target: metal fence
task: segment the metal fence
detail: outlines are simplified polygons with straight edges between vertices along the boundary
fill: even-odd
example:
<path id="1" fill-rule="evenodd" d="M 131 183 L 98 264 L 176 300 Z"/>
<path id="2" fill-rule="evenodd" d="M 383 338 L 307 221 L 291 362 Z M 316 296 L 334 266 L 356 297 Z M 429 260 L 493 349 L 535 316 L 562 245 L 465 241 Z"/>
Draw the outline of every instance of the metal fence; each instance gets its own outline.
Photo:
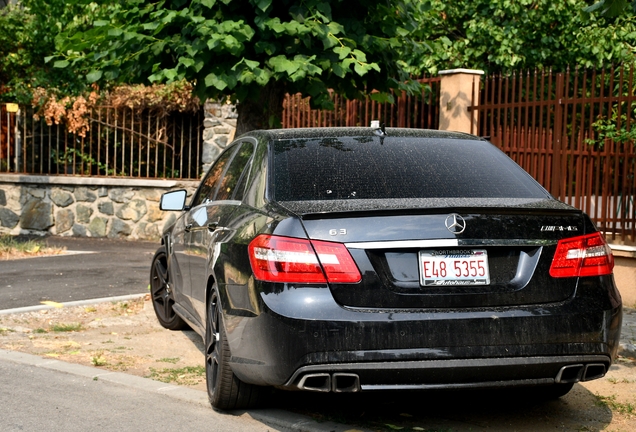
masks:
<path id="1" fill-rule="evenodd" d="M 550 71 L 530 72 L 508 76 L 492 75 L 483 79 L 479 105 L 474 100 L 471 109 L 479 111 L 479 124 L 474 133 L 487 137 L 517 162 L 556 197 L 589 213 L 601 230 L 607 232 L 612 239 L 636 243 L 636 157 L 632 129 L 636 121 L 636 92 L 633 68 L 609 68 L 601 71 L 578 70 L 555 73 Z M 0 113 L 0 171 L 17 173 L 195 179 L 200 177 L 203 115 L 175 114 L 162 118 L 148 113 L 102 107 L 92 112 L 89 132 L 85 138 L 67 132 L 63 126 L 48 126 L 42 121 L 34 121 L 31 112 L 23 107 L 21 115 L 7 112 L 3 104 Z M 283 128 L 325 126 L 368 126 L 373 119 L 390 126 L 438 129 L 440 77 L 421 79 L 428 87 L 420 96 L 396 96 L 396 104 L 381 104 L 370 100 L 349 102 L 332 93 L 335 111 L 312 110 L 308 99 L 289 94 L 284 102 Z"/>
<path id="2" fill-rule="evenodd" d="M 68 132 L 65 125 L 47 125 L 44 120 L 34 120 L 31 107 L 22 107 L 18 113 L 7 113 L 3 106 L 0 123 L 0 172 L 12 173 L 70 175 L 140 178 L 198 179 L 201 173 L 202 133 L 203 115 L 201 111 L 196 114 L 172 113 L 166 116 L 156 115 L 148 110 L 140 111 L 135 109 L 101 106 L 92 110 L 89 120 L 90 127 L 85 136 Z"/>
<path id="3" fill-rule="evenodd" d="M 534 177 L 556 197 L 589 213 L 601 230 L 607 232 L 613 240 L 620 238 L 628 242 L 636 242 L 636 214 L 634 207 L 636 164 L 636 153 L 630 133 L 636 118 L 634 68 L 609 68 L 601 71 L 574 70 L 563 73 L 531 72 L 509 76 L 494 75 L 485 79 L 478 106 L 472 106 L 479 111 L 479 135 L 487 136 Z"/>
<path id="4" fill-rule="evenodd" d="M 395 104 L 373 102 L 369 97 L 365 100 L 347 100 L 343 97 L 332 93 L 330 95 L 335 107 L 334 111 L 326 110 L 312 109 L 310 105 L 310 98 L 303 98 L 298 94 L 285 97 L 282 125 L 283 128 L 318 127 L 357 126 L 369 126 L 372 120 L 377 120 L 389 127 L 397 127 L 437 129 L 439 124 L 439 89 L 440 77 L 426 77 L 418 80 L 426 86 L 420 95 L 410 96 L 403 94 L 395 96 Z"/>

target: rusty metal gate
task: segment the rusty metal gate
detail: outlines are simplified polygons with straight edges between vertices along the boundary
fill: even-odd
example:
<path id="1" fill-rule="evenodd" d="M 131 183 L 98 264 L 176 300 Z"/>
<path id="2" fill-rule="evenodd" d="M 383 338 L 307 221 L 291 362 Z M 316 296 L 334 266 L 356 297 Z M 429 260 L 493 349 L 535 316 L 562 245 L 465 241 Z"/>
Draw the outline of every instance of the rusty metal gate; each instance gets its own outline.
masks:
<path id="1" fill-rule="evenodd" d="M 613 240 L 620 239 L 631 242 L 636 241 L 636 214 L 634 204 L 636 192 L 636 153 L 631 133 L 632 125 L 636 120 L 636 100 L 633 68 L 611 68 L 599 71 L 578 70 L 555 73 L 548 71 L 520 73 L 509 76 L 495 75 L 486 78 L 481 92 L 479 105 L 471 107 L 479 111 L 479 135 L 486 136 L 517 162 L 557 198 L 587 212 L 602 230 L 608 233 Z"/>

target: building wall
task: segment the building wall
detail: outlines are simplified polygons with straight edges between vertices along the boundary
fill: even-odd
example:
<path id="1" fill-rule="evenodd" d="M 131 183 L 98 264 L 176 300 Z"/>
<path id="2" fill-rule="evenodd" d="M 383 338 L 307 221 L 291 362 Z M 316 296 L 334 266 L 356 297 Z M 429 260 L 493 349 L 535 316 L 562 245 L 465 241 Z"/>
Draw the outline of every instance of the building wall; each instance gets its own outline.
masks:
<path id="1" fill-rule="evenodd" d="M 165 226 L 173 221 L 179 213 L 159 211 L 159 201 L 162 193 L 178 189 L 186 189 L 190 196 L 196 188 L 198 181 L 138 180 L 107 178 L 95 178 L 44 176 L 7 175 L 0 175 L 0 234 L 28 234 L 91 237 L 101 237 L 148 240 L 155 240 L 159 238 Z"/>

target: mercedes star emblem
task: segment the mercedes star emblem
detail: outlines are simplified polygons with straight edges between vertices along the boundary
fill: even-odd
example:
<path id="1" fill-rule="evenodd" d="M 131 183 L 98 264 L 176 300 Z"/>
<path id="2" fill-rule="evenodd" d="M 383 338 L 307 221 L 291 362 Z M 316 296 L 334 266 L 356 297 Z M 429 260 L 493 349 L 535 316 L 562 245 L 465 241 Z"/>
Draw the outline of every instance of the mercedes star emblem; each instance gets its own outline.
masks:
<path id="1" fill-rule="evenodd" d="M 448 215 L 445 221 L 445 226 L 451 233 L 455 234 L 459 234 L 463 233 L 466 227 L 466 223 L 462 216 L 458 214 L 454 213 L 449 215 Z"/>

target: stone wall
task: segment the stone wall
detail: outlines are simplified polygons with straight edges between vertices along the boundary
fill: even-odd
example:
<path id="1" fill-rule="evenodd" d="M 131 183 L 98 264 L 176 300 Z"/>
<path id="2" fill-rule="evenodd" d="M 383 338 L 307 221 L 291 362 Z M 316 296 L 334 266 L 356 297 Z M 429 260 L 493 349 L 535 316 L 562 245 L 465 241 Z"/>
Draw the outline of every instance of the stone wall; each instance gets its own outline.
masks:
<path id="1" fill-rule="evenodd" d="M 177 212 L 163 212 L 159 210 L 159 200 L 162 193 L 176 189 L 187 189 L 190 196 L 198 186 L 198 181 L 143 180 L 128 179 L 0 174 L 0 234 L 49 234 L 65 236 L 103 237 L 154 240 L 158 239 L 165 225 L 170 223 L 176 216 Z M 202 175 L 204 175 L 223 150 L 234 138 L 238 114 L 234 105 L 207 100 L 204 106 L 204 122 L 202 154 Z"/>
<path id="2" fill-rule="evenodd" d="M 54 176 L 28 176 L 7 174 L 0 176 L 0 234 L 48 234 L 68 236 L 124 238 L 131 239 L 158 240 L 164 227 L 176 218 L 178 212 L 164 212 L 158 209 L 161 194 L 170 190 L 186 189 L 191 196 L 199 182 L 192 181 L 142 180 L 70 177 Z"/>
<path id="3" fill-rule="evenodd" d="M 206 173 L 213 162 L 217 159 L 221 152 L 234 138 L 238 116 L 235 105 L 215 102 L 208 100 L 204 106 L 204 120 L 202 164 L 202 172 Z"/>

